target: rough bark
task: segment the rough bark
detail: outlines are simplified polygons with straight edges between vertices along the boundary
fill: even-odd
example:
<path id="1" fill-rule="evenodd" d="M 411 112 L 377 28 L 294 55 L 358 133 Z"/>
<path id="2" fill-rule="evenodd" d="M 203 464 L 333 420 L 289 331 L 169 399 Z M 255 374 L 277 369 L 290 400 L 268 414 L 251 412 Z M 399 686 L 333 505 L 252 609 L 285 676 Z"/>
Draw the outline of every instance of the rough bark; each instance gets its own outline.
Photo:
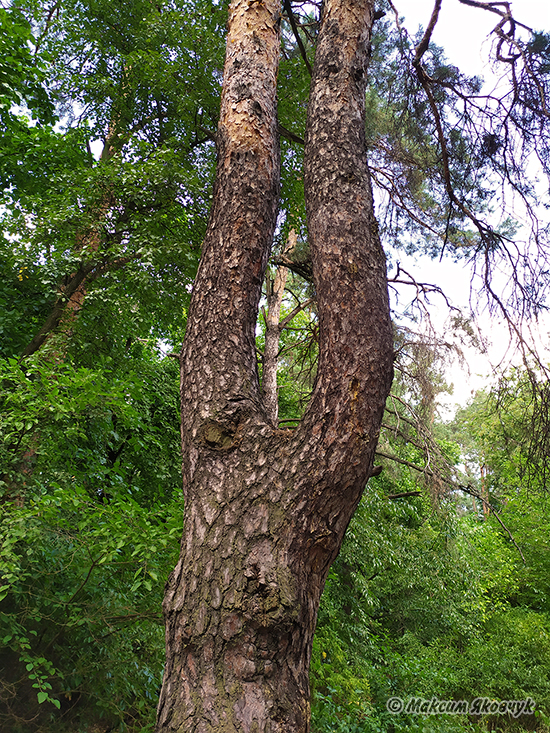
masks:
<path id="1" fill-rule="evenodd" d="M 157 732 L 303 733 L 309 729 L 309 660 L 319 601 L 327 574 L 371 470 L 384 404 L 392 376 L 392 342 L 384 258 L 374 217 L 364 141 L 365 75 L 373 11 L 372 0 L 326 0 L 314 71 L 306 145 L 306 192 L 320 324 L 320 365 L 311 403 L 298 429 L 284 432 L 274 427 L 263 404 L 256 370 L 254 332 L 261 285 L 275 225 L 279 171 L 275 105 L 279 4 L 273 0 L 234 0 L 231 5 L 218 143 L 218 169 L 211 217 L 193 295 L 181 360 L 183 477 L 186 504 L 180 560 L 168 581 L 164 605 L 166 628 L 166 668 L 158 709 Z"/>

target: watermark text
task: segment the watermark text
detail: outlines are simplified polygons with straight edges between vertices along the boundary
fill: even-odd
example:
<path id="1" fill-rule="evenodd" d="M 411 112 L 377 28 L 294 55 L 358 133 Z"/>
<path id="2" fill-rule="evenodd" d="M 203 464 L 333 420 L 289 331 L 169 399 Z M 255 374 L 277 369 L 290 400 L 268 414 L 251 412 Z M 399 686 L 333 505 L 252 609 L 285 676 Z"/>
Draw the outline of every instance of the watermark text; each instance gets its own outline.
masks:
<path id="1" fill-rule="evenodd" d="M 428 699 L 417 697 L 402 698 L 398 697 L 390 697 L 386 703 L 386 709 L 393 714 L 442 715 L 470 715 L 474 716 L 495 715 L 510 715 L 515 718 L 521 715 L 533 715 L 535 711 L 535 702 L 531 697 L 521 700 L 497 700 L 485 697 L 478 697 L 471 701 L 463 700 L 441 700 L 435 697 Z"/>

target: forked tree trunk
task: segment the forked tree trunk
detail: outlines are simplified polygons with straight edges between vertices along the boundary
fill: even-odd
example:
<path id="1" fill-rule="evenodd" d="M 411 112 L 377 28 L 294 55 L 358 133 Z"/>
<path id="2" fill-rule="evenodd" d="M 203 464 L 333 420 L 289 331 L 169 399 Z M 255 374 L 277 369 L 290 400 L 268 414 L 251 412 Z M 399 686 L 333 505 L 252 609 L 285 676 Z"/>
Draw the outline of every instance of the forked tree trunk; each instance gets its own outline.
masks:
<path id="1" fill-rule="evenodd" d="M 273 427 L 262 402 L 255 360 L 255 324 L 264 271 L 275 226 L 279 172 L 275 91 L 279 41 L 279 3 L 274 0 L 234 0 L 231 5 L 218 143 L 218 168 L 211 216 L 195 286 L 181 358 L 183 475 L 186 506 L 180 559 L 167 584 L 164 606 L 166 625 L 166 666 L 158 711 L 157 732 L 244 733 L 301 733 L 309 730 L 309 660 L 319 601 L 329 567 L 339 550 L 347 526 L 369 476 L 383 410 L 392 377 L 392 342 L 384 258 L 374 217 L 364 141 L 365 76 L 373 11 L 372 0 L 325 0 L 310 102 L 306 150 L 306 198 L 320 322 L 320 362 L 313 398 L 298 429 L 284 432 Z"/>

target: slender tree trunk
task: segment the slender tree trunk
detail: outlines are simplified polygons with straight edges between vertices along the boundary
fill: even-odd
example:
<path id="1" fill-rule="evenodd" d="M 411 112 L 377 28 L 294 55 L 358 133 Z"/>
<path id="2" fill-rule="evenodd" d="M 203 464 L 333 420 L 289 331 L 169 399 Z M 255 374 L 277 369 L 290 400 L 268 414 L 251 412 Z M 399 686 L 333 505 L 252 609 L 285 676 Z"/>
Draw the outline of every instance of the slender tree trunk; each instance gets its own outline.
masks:
<path id="1" fill-rule="evenodd" d="M 274 278 L 267 280 L 267 308 L 265 312 L 265 345 L 262 360 L 262 393 L 264 405 L 269 419 L 276 428 L 278 424 L 278 390 L 277 379 L 280 336 L 285 324 L 281 323 L 280 315 L 289 269 L 283 265 L 279 265 L 276 270 Z M 296 232 L 293 228 L 289 234 L 287 245 L 283 254 L 291 253 L 296 246 L 297 238 Z M 285 319 L 285 323 L 290 321 L 302 308 L 297 308 L 290 314 L 291 318 Z"/>
<path id="2" fill-rule="evenodd" d="M 78 314 L 83 304 L 86 294 L 86 288 L 95 265 L 91 264 L 82 266 L 68 278 L 67 282 L 59 287 L 57 297 L 49 314 L 42 326 L 22 352 L 22 358 L 30 356 L 40 350 L 61 325 L 66 333 L 70 335 Z M 63 361 L 65 348 L 58 349 L 56 357 L 59 361 Z M 98 235 L 94 232 L 93 238 L 97 239 Z"/>
<path id="3" fill-rule="evenodd" d="M 268 418 L 274 426 L 278 426 L 278 390 L 277 381 L 279 346 L 281 332 L 280 313 L 289 269 L 283 266 L 278 266 L 274 277 L 267 282 L 267 307 L 265 315 L 265 344 L 262 362 L 262 388 L 263 400 Z"/>
<path id="4" fill-rule="evenodd" d="M 41 349 L 58 330 L 63 332 L 67 341 L 70 337 L 79 313 L 83 305 L 90 283 L 109 269 L 114 269 L 115 265 L 106 260 L 102 261 L 98 258 L 85 262 L 59 285 L 57 297 L 47 318 L 42 326 L 22 353 L 22 358 L 32 355 Z M 87 252 L 97 254 L 101 245 L 101 236 L 97 228 L 81 232 L 77 235 L 74 249 L 75 253 Z M 108 212 L 114 204 L 114 199 L 111 193 L 106 193 L 97 208 L 96 217 L 98 224 L 102 224 Z M 57 348 L 59 361 L 63 361 L 65 356 L 65 343 L 61 348 Z"/>
<path id="5" fill-rule="evenodd" d="M 59 285 L 56 299 L 46 320 L 23 351 L 21 358 L 30 356 L 40 350 L 57 331 L 63 331 L 66 341 L 71 337 L 75 323 L 84 303 L 89 285 L 96 279 L 110 269 L 114 269 L 124 263 L 120 260 L 116 263 L 102 261 L 98 259 L 81 263 L 79 268 Z M 106 165 L 120 150 L 122 136 L 120 128 L 121 122 L 120 110 L 113 110 L 112 116 L 98 165 Z M 75 241 L 74 252 L 78 254 L 86 250 L 90 253 L 98 253 L 101 245 L 101 237 L 98 227 L 78 232 Z M 106 191 L 93 212 L 96 224 L 102 225 L 106 216 L 115 204 L 115 198 L 111 191 Z M 62 345 L 56 356 L 60 361 L 64 361 L 66 344 Z"/>
<path id="6" fill-rule="evenodd" d="M 320 323 L 320 363 L 314 393 L 304 419 L 295 431 L 279 431 L 269 418 L 257 377 L 254 336 L 262 280 L 275 226 L 279 172 L 275 95 L 279 40 L 279 4 L 273 0 L 234 0 L 231 5 L 218 143 L 218 166 L 212 212 L 194 290 L 181 358 L 183 475 L 186 504 L 180 559 L 167 584 L 164 606 L 166 625 L 166 667 L 158 709 L 157 732 L 244 733 L 302 733 L 309 729 L 309 660 L 319 601 L 327 574 L 369 476 L 383 411 L 392 376 L 392 341 L 384 258 L 374 217 L 364 137 L 365 75 L 373 11 L 372 0 L 326 0 L 314 71 L 306 145 L 306 195 Z"/>

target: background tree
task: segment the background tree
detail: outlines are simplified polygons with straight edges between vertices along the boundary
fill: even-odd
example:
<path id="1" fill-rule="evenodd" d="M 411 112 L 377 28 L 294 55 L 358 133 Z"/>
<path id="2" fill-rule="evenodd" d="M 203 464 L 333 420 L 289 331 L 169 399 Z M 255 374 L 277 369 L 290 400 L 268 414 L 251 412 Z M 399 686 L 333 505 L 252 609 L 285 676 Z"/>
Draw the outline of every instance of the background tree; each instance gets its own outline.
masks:
<path id="1" fill-rule="evenodd" d="M 37 273 L 44 291 L 43 320 L 21 350 L 26 354 L 35 353 L 66 319 L 73 329 L 75 318 L 97 278 L 106 280 L 98 288 L 107 290 L 121 268 L 129 271 L 124 287 L 134 289 L 134 307 L 148 299 L 151 307 L 173 314 L 182 306 L 168 307 L 171 297 L 185 303 L 186 289 L 196 269 L 196 250 L 205 230 L 200 228 L 207 208 L 212 159 L 201 126 L 217 115 L 219 86 L 216 71 L 217 34 L 221 15 L 187 4 L 183 10 L 146 4 L 118 7 L 76 2 L 45 8 L 23 2 L 11 11 L 13 17 L 28 18 L 34 29 L 35 56 L 48 64 L 47 86 L 41 90 L 45 99 L 54 99 L 62 127 L 42 126 L 39 133 L 21 116 L 17 117 L 22 132 L 12 140 L 11 152 L 27 175 L 12 175 L 5 180 L 3 219 L 4 229 L 10 236 L 6 257 L 16 257 L 13 287 Z M 201 149 L 201 167 L 194 165 L 198 145 Z M 181 43 L 183 26 L 189 42 Z M 181 94 L 181 89 L 193 89 L 193 94 Z M 208 61 L 200 59 L 208 48 Z"/>

